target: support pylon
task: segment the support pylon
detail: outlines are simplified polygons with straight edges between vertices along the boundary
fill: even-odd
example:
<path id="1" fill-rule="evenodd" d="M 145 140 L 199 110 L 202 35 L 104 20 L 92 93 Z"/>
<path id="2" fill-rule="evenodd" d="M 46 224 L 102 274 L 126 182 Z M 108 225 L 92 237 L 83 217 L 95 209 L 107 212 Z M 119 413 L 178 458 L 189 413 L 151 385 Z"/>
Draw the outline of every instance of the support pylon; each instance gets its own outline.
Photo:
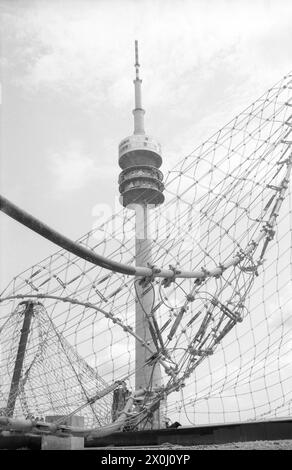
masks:
<path id="1" fill-rule="evenodd" d="M 15 363 L 7 404 L 6 412 L 7 416 L 12 417 L 14 413 L 16 401 L 19 391 L 19 387 L 25 355 L 29 333 L 30 332 L 31 322 L 33 316 L 34 310 L 34 301 L 23 301 L 18 305 L 23 305 L 26 307 L 22 313 L 24 316 L 22 329 L 21 330 L 19 343 Z"/>

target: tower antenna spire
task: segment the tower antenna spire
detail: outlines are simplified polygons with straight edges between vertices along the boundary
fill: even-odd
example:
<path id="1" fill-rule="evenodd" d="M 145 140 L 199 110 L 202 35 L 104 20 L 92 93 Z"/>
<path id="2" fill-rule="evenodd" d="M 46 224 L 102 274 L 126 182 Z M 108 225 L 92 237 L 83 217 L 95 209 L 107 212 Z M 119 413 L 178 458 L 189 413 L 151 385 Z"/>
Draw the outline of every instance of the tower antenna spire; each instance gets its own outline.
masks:
<path id="1" fill-rule="evenodd" d="M 133 110 L 134 120 L 134 134 L 145 134 L 144 125 L 144 117 L 145 111 L 142 107 L 142 98 L 141 85 L 142 81 L 139 76 L 139 68 L 140 68 L 138 52 L 138 42 L 139 41 L 135 40 L 135 64 L 134 64 L 136 72 L 136 77 L 134 81 L 135 91 L 135 109 Z"/>
<path id="2" fill-rule="evenodd" d="M 136 79 L 139 79 L 139 70 L 140 64 L 139 64 L 138 47 L 138 42 L 139 41 L 135 40 L 135 62 L 134 66 L 135 64 L 136 74 Z"/>

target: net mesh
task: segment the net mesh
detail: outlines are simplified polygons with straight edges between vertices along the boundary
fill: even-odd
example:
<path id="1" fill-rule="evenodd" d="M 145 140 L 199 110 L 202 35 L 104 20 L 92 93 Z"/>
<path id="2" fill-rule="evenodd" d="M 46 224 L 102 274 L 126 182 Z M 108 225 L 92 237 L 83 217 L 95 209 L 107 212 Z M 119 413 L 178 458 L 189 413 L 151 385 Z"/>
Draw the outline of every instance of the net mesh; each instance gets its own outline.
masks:
<path id="1" fill-rule="evenodd" d="M 291 166 L 292 99 L 292 75 L 289 74 L 223 128 L 165 173 L 165 203 L 151 212 L 152 261 L 155 266 L 189 271 L 200 270 L 204 275 L 201 280 L 176 278 L 169 282 L 159 278 L 145 280 L 144 291 L 152 294 L 151 316 L 146 318 L 152 333 L 154 350 L 144 367 L 151 367 L 160 361 L 164 385 L 151 401 L 167 398 L 166 416 L 185 424 L 200 424 L 288 416 L 291 411 L 292 390 L 291 333 L 292 326 L 291 193 L 288 183 Z M 1 295 L 0 337 L 1 341 L 0 372 L 0 408 L 5 412 L 23 320 L 23 307 L 20 302 L 28 299 L 36 301 L 28 338 L 14 415 L 23 416 L 67 415 L 80 407 L 87 426 L 98 426 L 112 422 L 112 390 L 94 402 L 91 397 L 118 381 L 125 380 L 129 389 L 134 390 L 135 358 L 135 314 L 137 278 L 104 270 L 65 251 L 60 250 L 14 278 Z M 122 209 L 108 220 L 79 239 L 79 243 L 113 260 L 135 265 L 135 214 L 130 210 Z M 218 266 L 224 267 L 217 277 L 209 276 L 210 270 Z M 133 422 L 144 419 L 142 403 L 139 414 L 132 417 Z M 238 260 L 225 268 L 235 256 Z"/>

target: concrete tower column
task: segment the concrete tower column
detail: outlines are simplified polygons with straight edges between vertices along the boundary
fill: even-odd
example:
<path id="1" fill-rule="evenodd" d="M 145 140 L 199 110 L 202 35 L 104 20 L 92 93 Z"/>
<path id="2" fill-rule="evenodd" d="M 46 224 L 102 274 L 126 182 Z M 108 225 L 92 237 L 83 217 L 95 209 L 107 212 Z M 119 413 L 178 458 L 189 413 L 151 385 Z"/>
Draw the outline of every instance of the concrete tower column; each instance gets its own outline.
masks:
<path id="1" fill-rule="evenodd" d="M 145 365 L 149 357 L 149 351 L 136 339 L 135 355 L 136 353 L 135 364 L 136 368 L 135 381 L 135 387 L 137 391 L 142 388 L 148 390 L 150 394 L 152 390 L 161 386 L 161 371 L 160 364 L 152 365 Z M 136 229 L 135 233 L 136 237 L 135 242 L 136 266 L 146 266 L 152 262 L 152 255 L 151 251 L 152 245 L 151 235 L 149 232 L 149 208 L 145 205 L 141 205 L 136 208 Z M 152 289 L 147 292 L 143 295 L 145 288 L 137 282 L 136 285 L 136 300 L 135 315 L 136 331 L 137 335 L 147 342 L 154 351 L 156 350 L 150 331 L 147 316 L 150 315 L 153 307 L 154 293 Z M 153 415 L 146 428 L 156 429 L 160 427 L 160 414 L 158 409 Z"/>

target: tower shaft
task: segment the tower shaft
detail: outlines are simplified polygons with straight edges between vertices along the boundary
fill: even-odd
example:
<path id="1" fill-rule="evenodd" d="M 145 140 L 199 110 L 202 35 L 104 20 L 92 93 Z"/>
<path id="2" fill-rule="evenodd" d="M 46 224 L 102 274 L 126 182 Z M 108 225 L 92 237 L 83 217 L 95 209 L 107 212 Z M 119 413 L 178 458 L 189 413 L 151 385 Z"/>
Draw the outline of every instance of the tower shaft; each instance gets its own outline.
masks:
<path id="1" fill-rule="evenodd" d="M 153 390 L 161 387 L 161 372 L 159 363 L 146 365 L 149 360 L 149 351 L 142 345 L 140 341 L 136 340 L 135 353 L 135 365 L 136 369 L 135 378 L 135 386 L 136 390 L 143 388 L 150 395 Z M 156 349 L 149 327 L 149 321 L 153 305 L 154 295 L 154 288 L 144 294 L 145 287 L 141 286 L 137 281 L 136 286 L 135 330 L 137 335 L 141 338 L 154 350 Z M 135 244 L 136 266 L 146 266 L 152 262 L 152 252 L 151 254 L 152 243 L 149 233 L 149 210 L 147 205 L 136 206 L 136 237 Z M 156 429 L 160 427 L 160 414 L 158 409 L 153 415 L 144 428 Z"/>

